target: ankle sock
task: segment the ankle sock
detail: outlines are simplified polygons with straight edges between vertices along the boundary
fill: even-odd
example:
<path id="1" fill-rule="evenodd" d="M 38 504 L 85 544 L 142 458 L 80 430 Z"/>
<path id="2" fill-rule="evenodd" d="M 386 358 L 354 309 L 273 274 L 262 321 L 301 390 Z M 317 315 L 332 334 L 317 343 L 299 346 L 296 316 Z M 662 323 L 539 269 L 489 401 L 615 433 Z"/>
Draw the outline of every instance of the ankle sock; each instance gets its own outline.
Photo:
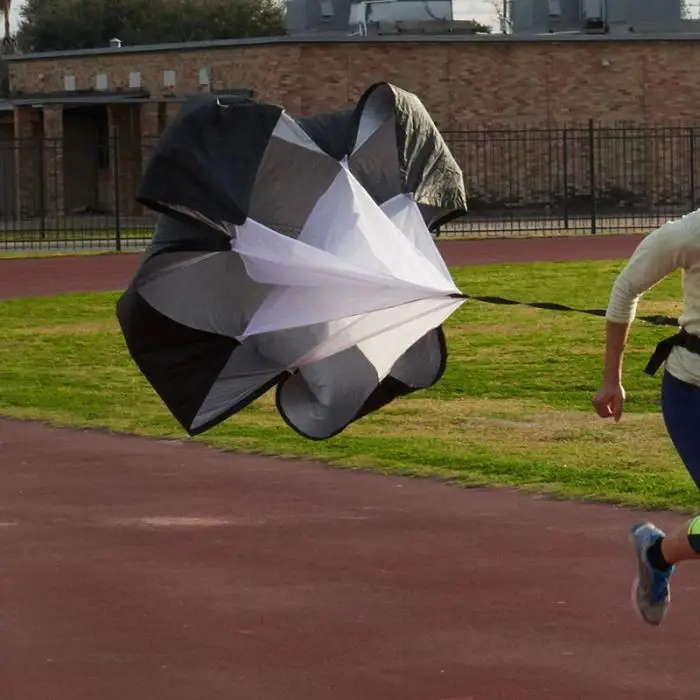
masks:
<path id="1" fill-rule="evenodd" d="M 659 537 L 649 548 L 647 551 L 647 558 L 650 565 L 655 569 L 662 572 L 666 572 L 671 569 L 672 565 L 667 562 L 663 555 L 661 548 L 663 537 Z"/>

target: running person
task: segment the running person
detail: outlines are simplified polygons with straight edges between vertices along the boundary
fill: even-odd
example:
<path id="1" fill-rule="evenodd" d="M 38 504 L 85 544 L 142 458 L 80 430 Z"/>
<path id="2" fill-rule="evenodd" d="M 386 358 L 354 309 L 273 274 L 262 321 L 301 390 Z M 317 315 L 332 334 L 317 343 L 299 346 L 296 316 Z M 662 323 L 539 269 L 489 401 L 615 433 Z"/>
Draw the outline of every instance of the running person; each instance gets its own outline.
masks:
<path id="1" fill-rule="evenodd" d="M 677 220 L 669 222 L 649 234 L 637 248 L 613 284 L 606 314 L 606 347 L 603 384 L 592 401 L 598 416 L 619 421 L 623 413 L 625 393 L 622 382 L 623 357 L 631 324 L 635 317 L 639 300 L 646 291 L 678 269 L 682 269 L 684 306 L 679 322 L 681 328 L 679 333 L 659 343 L 645 371 L 653 375 L 664 364 L 661 388 L 661 405 L 664 422 L 672 443 L 697 487 L 700 488 L 700 209 Z M 700 558 L 700 515 L 688 521 L 683 527 L 668 535 L 651 523 L 646 522 L 633 525 L 628 536 L 638 561 L 638 573 L 633 586 L 633 602 L 642 619 L 652 625 L 661 625 L 671 599 L 670 580 L 678 562 Z"/>

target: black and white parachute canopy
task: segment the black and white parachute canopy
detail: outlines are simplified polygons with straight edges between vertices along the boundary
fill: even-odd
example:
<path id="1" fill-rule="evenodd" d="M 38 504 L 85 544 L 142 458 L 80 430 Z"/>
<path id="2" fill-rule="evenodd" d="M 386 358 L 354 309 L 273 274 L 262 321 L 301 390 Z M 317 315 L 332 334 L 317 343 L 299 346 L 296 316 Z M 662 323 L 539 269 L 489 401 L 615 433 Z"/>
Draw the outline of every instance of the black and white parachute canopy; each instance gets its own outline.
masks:
<path id="1" fill-rule="evenodd" d="M 279 106 L 238 99 L 198 98 L 186 104 L 161 137 L 142 180 L 137 201 L 160 213 L 154 236 L 135 277 L 117 304 L 117 314 L 130 355 L 170 411 L 191 436 L 205 432 L 276 386 L 276 407 L 289 426 L 308 439 L 326 439 L 396 398 L 434 385 L 444 373 L 447 355 L 442 323 L 464 302 L 434 242 L 430 231 L 467 211 L 462 173 L 419 98 L 385 82 L 370 86 L 354 109 L 295 120 Z"/>

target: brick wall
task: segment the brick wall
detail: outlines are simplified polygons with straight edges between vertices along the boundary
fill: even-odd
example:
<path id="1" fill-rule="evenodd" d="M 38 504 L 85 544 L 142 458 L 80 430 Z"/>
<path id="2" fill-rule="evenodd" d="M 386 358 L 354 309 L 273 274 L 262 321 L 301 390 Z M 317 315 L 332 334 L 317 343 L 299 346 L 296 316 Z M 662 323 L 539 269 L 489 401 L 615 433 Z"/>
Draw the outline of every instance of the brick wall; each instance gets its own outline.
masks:
<path id="1" fill-rule="evenodd" d="M 142 135 L 141 112 L 137 106 L 124 104 L 122 105 L 110 105 L 108 112 L 110 144 L 110 179 L 115 185 L 112 189 L 113 200 L 111 204 L 112 210 L 127 216 L 142 215 L 142 208 L 135 199 L 142 173 Z"/>
<path id="2" fill-rule="evenodd" d="M 63 91 L 63 74 L 75 74 L 78 89 L 93 89 L 96 74 L 106 72 L 109 77 L 109 89 L 127 88 L 130 71 L 141 71 L 144 86 L 154 94 L 163 94 L 163 70 L 176 70 L 178 91 L 198 91 L 198 69 L 209 67 L 213 89 L 252 88 L 258 98 L 283 104 L 293 115 L 349 105 L 372 81 L 387 80 L 418 94 L 443 129 L 463 129 L 487 123 L 556 123 L 589 119 L 647 121 L 696 118 L 700 101 L 700 41 L 638 41 L 535 42 L 373 43 L 311 44 L 248 46 L 156 53 L 110 53 L 80 58 L 57 58 L 10 63 L 12 91 L 27 93 Z"/>
<path id="3" fill-rule="evenodd" d="M 46 189 L 45 210 L 49 217 L 63 216 L 65 203 L 64 190 L 64 155 L 63 132 L 63 108 L 58 104 L 44 107 L 43 116 L 44 154 L 45 174 L 48 186 Z"/>
<path id="4" fill-rule="evenodd" d="M 396 43 L 287 44 L 148 53 L 113 52 L 89 57 L 10 62 L 11 89 L 27 94 L 63 91 L 63 75 L 74 74 L 78 90 L 92 89 L 97 73 L 108 73 L 110 90 L 127 88 L 130 71 L 140 71 L 144 87 L 156 98 L 163 93 L 163 71 L 175 70 L 178 92 L 197 92 L 199 69 L 209 68 L 213 89 L 245 88 L 254 90 L 256 98 L 284 105 L 294 115 L 349 106 L 372 82 L 386 80 L 418 94 L 443 132 L 472 132 L 446 135 L 464 170 L 470 200 L 488 206 L 514 205 L 566 199 L 569 205 L 590 198 L 590 143 L 585 123 L 590 119 L 609 124 L 620 122 L 642 124 L 696 121 L 700 102 L 700 40 L 650 41 L 475 41 Z M 700 153 L 700 129 L 698 134 L 676 132 L 666 141 L 653 140 L 642 132 L 599 133 L 595 139 L 597 183 L 611 200 L 644 202 L 679 199 L 681 190 L 689 193 L 688 176 L 700 184 L 694 153 Z M 143 105 L 141 123 L 143 136 L 156 137 L 172 106 Z M 578 131 L 542 136 L 526 127 L 561 127 L 575 123 L 584 126 Z M 525 133 L 515 137 L 487 130 L 497 125 L 523 128 Z M 136 156 L 130 158 L 130 171 L 136 172 Z"/>
<path id="5" fill-rule="evenodd" d="M 486 130 L 447 134 L 447 141 L 454 155 L 462 167 L 471 213 L 535 212 L 549 214 L 568 212 L 572 215 L 589 211 L 594 190 L 599 211 L 609 215 L 620 214 L 633 208 L 640 211 L 649 211 L 659 206 L 684 211 L 700 203 L 700 126 L 643 127 L 623 125 L 548 129 L 518 129 Z"/>
<path id="6" fill-rule="evenodd" d="M 17 186 L 16 191 L 16 203 L 15 210 L 22 218 L 30 218 L 39 216 L 44 207 L 45 179 L 43 164 L 45 155 L 42 151 L 42 142 L 43 124 L 40 113 L 36 110 L 26 109 L 14 111 L 14 134 L 18 141 L 15 151 L 15 166 Z"/>

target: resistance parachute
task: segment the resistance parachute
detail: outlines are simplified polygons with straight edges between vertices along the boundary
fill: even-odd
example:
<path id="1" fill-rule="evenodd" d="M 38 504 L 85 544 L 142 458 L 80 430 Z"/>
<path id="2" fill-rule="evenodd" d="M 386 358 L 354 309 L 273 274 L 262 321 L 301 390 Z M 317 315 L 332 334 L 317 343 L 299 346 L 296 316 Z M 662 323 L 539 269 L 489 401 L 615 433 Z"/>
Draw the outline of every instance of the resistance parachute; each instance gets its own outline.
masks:
<path id="1" fill-rule="evenodd" d="M 308 439 L 326 439 L 396 398 L 434 385 L 444 372 L 448 352 L 441 324 L 464 302 L 434 242 L 431 230 L 467 212 L 462 173 L 419 98 L 385 82 L 370 87 L 354 109 L 295 119 L 278 106 L 247 100 L 204 97 L 188 102 L 160 138 L 142 181 L 137 200 L 160 214 L 153 239 L 133 280 L 117 304 L 118 319 L 131 357 L 173 415 L 190 435 L 203 433 L 275 387 L 277 409 L 289 426 Z"/>

